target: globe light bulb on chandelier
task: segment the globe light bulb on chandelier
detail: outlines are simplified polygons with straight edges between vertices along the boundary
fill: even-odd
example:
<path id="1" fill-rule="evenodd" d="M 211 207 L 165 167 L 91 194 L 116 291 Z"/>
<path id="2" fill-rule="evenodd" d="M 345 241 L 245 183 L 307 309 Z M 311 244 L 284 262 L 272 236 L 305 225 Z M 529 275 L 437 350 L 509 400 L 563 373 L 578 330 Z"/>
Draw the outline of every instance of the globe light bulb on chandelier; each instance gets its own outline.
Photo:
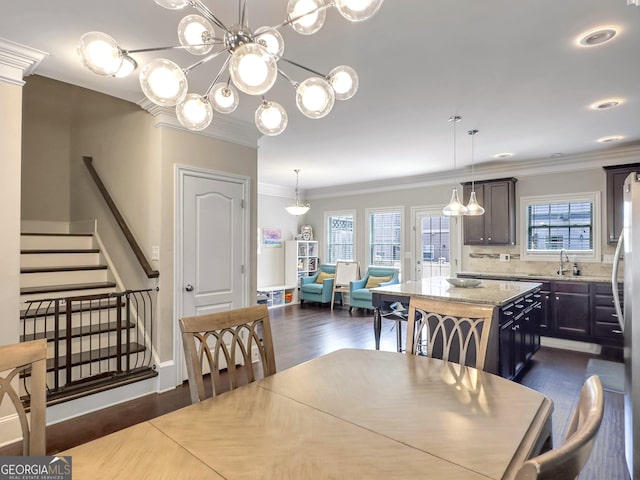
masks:
<path id="1" fill-rule="evenodd" d="M 345 65 L 338 66 L 325 75 L 284 57 L 285 44 L 280 30 L 288 26 L 301 35 L 310 35 L 321 29 L 327 17 L 327 9 L 334 7 L 347 21 L 358 22 L 368 19 L 380 9 L 384 0 L 288 0 L 286 11 L 287 17 L 281 24 L 253 29 L 248 24 L 247 0 L 238 0 L 239 19 L 233 24 L 223 23 L 202 0 L 154 0 L 157 5 L 170 10 L 179 10 L 192 6 L 198 13 L 186 15 L 177 26 L 179 45 L 128 50 L 123 48 L 108 34 L 101 32 L 88 32 L 81 37 L 77 49 L 83 64 L 97 75 L 121 77 L 137 69 L 135 54 L 176 49 L 184 50 L 201 59 L 185 68 L 171 60 L 159 57 L 140 68 L 139 79 L 141 88 L 146 97 L 156 105 L 176 108 L 176 115 L 181 124 L 190 130 L 203 130 L 210 125 L 215 112 L 226 114 L 234 112 L 239 104 L 239 91 L 251 96 L 262 96 L 262 100 L 255 113 L 256 126 L 264 135 L 279 135 L 287 126 L 288 116 L 281 104 L 263 97 L 271 90 L 279 75 L 287 80 L 295 90 L 295 101 L 299 110 L 308 118 L 319 119 L 329 114 L 336 100 L 348 100 L 358 91 L 359 79 L 354 69 Z M 189 93 L 188 74 L 194 69 L 226 55 L 225 59 L 204 93 Z M 314 75 L 298 82 L 280 68 L 283 63 Z"/>

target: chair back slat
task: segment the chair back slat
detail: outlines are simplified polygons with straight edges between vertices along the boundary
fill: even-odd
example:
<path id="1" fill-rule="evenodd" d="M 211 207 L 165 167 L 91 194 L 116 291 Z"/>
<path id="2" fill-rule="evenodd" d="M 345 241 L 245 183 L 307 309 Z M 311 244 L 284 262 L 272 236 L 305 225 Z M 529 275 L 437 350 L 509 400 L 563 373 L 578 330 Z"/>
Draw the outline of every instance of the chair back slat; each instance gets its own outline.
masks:
<path id="1" fill-rule="evenodd" d="M 465 365 L 469 365 L 482 370 L 484 368 L 493 312 L 493 306 L 480 304 L 464 304 L 413 297 L 410 301 L 408 317 L 407 336 L 407 352 L 425 355 Z"/>
<path id="2" fill-rule="evenodd" d="M 541 480 L 564 479 L 576 479 L 589 458 L 596 436 L 602 421 L 604 410 L 604 393 L 600 379 L 596 374 L 588 378 L 583 385 L 578 403 L 568 426 L 565 440 L 559 448 L 550 450 L 524 462 L 516 474 L 516 480 Z"/>
<path id="3" fill-rule="evenodd" d="M 23 454 L 33 456 L 46 456 L 46 363 L 47 351 L 46 340 L 41 339 L 12 345 L 0 346 L 0 405 L 6 395 L 10 400 L 16 410 L 20 423 L 23 436 Z M 29 373 L 30 416 L 28 415 L 18 392 L 14 387 L 14 379 L 22 373 Z"/>
<path id="4" fill-rule="evenodd" d="M 263 377 L 274 374 L 276 369 L 272 335 L 268 310 L 264 304 L 221 312 L 182 318 L 180 322 L 192 403 L 196 403 L 210 396 L 218 394 L 225 390 L 222 380 L 226 376 L 229 391 L 259 378 L 258 373 Z M 212 388 L 209 396 L 204 383 L 205 365 L 210 373 Z M 253 351 L 257 351 L 258 362 L 253 361 Z M 226 366 L 226 374 L 221 374 L 220 369 Z"/>

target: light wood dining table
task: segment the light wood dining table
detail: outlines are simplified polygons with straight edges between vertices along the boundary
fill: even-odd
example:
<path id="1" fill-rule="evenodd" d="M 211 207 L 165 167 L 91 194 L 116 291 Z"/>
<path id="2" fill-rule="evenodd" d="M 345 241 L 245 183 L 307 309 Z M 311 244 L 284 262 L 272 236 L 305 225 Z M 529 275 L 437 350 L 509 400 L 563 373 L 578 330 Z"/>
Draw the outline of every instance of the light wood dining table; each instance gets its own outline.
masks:
<path id="1" fill-rule="evenodd" d="M 330 353 L 235 390 L 139 424 L 61 453 L 72 456 L 74 479 L 126 478 L 183 479 L 191 478 L 262 479 L 493 479 L 512 478 L 520 464 L 538 451 L 551 432 L 552 402 L 540 393 L 495 375 L 435 359 L 384 351 L 345 349 Z"/>

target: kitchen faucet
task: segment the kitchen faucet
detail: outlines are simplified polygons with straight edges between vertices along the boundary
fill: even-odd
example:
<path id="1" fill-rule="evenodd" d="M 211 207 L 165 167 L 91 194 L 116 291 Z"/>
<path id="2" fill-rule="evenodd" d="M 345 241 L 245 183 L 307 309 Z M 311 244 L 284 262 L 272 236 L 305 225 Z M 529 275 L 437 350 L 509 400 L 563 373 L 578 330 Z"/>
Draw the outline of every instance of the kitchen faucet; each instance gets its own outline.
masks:
<path id="1" fill-rule="evenodd" d="M 565 262 L 569 263 L 569 259 L 567 253 L 563 248 L 560 252 L 560 268 L 558 272 L 559 275 L 565 275 L 565 274 L 568 270 L 569 269 L 565 267 Z M 564 259 L 563 257 L 564 254 Z"/>

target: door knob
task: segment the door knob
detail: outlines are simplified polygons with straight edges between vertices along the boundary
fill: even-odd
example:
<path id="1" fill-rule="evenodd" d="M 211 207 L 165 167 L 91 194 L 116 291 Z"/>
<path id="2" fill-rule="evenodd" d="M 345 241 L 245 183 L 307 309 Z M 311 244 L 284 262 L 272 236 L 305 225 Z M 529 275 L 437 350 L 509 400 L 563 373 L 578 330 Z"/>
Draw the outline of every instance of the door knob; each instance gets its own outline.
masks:
<path id="1" fill-rule="evenodd" d="M 185 290 L 188 292 L 190 292 L 194 290 L 194 288 L 191 284 L 187 284 L 189 285 L 186 285 Z"/>

